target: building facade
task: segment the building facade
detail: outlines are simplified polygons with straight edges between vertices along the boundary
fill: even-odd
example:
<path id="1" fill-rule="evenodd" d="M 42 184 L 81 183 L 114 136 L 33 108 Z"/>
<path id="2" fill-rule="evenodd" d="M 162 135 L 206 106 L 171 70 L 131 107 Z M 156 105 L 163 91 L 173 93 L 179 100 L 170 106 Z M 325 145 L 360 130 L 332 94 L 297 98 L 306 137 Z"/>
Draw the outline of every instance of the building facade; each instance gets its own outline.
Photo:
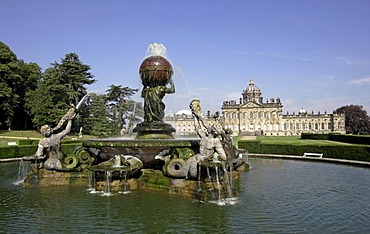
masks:
<path id="1" fill-rule="evenodd" d="M 316 113 L 313 112 L 309 113 L 302 108 L 296 115 L 293 111 L 292 115 L 288 113 L 283 114 L 283 105 L 280 98 L 271 98 L 269 101 L 263 102 L 262 92 L 254 83 L 253 79 L 251 77 L 249 84 L 243 91 L 238 103 L 236 100 L 224 101 L 222 107 L 222 122 L 224 127 L 232 130 L 235 135 L 272 135 L 276 136 L 299 135 L 304 132 L 307 133 L 331 133 L 329 132 L 345 133 L 345 117 L 343 114 Z"/>
<path id="2" fill-rule="evenodd" d="M 176 135 L 196 135 L 195 126 L 195 121 L 191 111 L 187 110 L 181 110 L 175 113 L 176 114 L 170 113 L 166 114 L 164 118 L 164 122 L 171 124 L 176 130 Z M 219 115 L 220 114 L 216 112 L 215 114 L 211 115 L 209 111 L 208 113 L 207 111 L 206 120 L 209 126 L 211 126 L 220 123 L 221 119 Z"/>
<path id="3" fill-rule="evenodd" d="M 345 134 L 345 118 L 344 114 L 313 112 L 309 113 L 302 108 L 297 114 L 296 112 L 283 114 L 283 105 L 280 98 L 271 98 L 265 102 L 263 101 L 262 92 L 254 83 L 253 79 L 250 79 L 249 85 L 243 90 L 242 95 L 238 102 L 235 100 L 224 101 L 222 105 L 222 114 L 216 113 L 212 114 L 208 111 L 206 117 L 207 121 L 210 126 L 221 123 L 224 128 L 233 130 L 233 135 L 255 135 L 278 136 L 286 136 L 299 135 L 303 133 L 329 133 L 333 132 Z M 172 125 L 176 130 L 176 135 L 195 135 L 195 123 L 191 111 L 187 110 L 181 110 L 174 114 L 170 113 L 165 116 L 164 121 Z"/>

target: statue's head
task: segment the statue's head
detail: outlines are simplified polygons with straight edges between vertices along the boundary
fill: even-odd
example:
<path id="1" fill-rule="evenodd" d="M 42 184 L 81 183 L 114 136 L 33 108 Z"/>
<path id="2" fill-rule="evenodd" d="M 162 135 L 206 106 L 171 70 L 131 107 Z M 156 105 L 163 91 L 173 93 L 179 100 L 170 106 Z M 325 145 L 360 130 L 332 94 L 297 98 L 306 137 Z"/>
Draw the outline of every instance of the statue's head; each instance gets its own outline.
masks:
<path id="1" fill-rule="evenodd" d="M 190 102 L 189 106 L 192 112 L 200 112 L 201 110 L 200 104 L 200 100 L 198 99 L 194 99 Z"/>
<path id="2" fill-rule="evenodd" d="M 40 130 L 40 132 L 43 136 L 48 137 L 50 137 L 52 134 L 52 130 L 49 125 L 43 125 Z"/>

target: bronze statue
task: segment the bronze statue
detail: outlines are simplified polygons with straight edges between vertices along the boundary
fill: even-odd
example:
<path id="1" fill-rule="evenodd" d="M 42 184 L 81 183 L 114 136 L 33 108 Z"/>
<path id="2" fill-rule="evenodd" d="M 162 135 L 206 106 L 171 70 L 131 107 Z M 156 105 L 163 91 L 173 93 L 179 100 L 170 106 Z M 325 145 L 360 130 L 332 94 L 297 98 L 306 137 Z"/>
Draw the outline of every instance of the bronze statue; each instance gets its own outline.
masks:
<path id="1" fill-rule="evenodd" d="M 166 94 L 170 94 L 175 93 L 175 87 L 172 78 L 170 78 L 169 81 L 170 87 L 168 88 L 165 86 L 159 85 L 161 86 L 153 86 L 155 87 L 148 86 L 144 86 L 141 95 L 144 99 L 144 110 L 145 114 L 144 117 L 144 121 L 149 123 L 154 122 L 162 122 L 164 117 L 165 113 L 164 114 L 165 105 L 162 100 L 165 95 Z"/>
<path id="2" fill-rule="evenodd" d="M 140 66 L 139 72 L 143 87 L 141 95 L 144 99 L 144 121 L 136 126 L 133 131 L 138 133 L 137 134 L 136 138 L 142 139 L 144 138 L 167 139 L 173 139 L 172 133 L 176 131 L 171 125 L 164 122 L 163 120 L 165 113 L 165 105 L 162 100 L 166 94 L 171 94 L 175 93 L 175 86 L 172 78 L 173 70 L 171 63 L 165 57 L 165 47 L 161 44 L 154 43 L 150 45 L 148 49 L 152 50 L 152 55 L 144 59 Z"/>

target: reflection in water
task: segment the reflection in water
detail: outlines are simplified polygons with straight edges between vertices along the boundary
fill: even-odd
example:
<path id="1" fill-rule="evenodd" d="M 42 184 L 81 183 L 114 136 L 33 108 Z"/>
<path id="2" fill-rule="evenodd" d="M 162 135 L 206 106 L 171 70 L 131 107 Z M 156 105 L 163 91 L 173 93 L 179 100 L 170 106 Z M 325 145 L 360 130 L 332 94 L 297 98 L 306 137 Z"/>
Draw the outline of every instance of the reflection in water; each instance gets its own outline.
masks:
<path id="1" fill-rule="evenodd" d="M 185 232 L 250 233 L 262 232 L 285 233 L 313 233 L 317 232 L 334 233 L 351 232 L 370 233 L 370 206 L 368 202 L 370 175 L 370 169 L 331 164 L 273 159 L 250 159 L 252 170 L 241 175 L 242 190 L 237 205 L 218 206 L 210 203 L 205 204 L 176 196 L 160 194 L 144 191 L 134 191 L 130 193 L 106 197 L 89 193 L 88 187 L 68 186 L 56 186 L 51 188 L 35 187 L 25 188 L 13 184 L 17 179 L 18 163 L 10 163 L 0 164 L 0 208 L 0 225 L 4 232 L 36 232 L 43 233 L 60 232 L 79 233 L 83 232 L 104 233 L 142 232 L 159 233 Z"/>

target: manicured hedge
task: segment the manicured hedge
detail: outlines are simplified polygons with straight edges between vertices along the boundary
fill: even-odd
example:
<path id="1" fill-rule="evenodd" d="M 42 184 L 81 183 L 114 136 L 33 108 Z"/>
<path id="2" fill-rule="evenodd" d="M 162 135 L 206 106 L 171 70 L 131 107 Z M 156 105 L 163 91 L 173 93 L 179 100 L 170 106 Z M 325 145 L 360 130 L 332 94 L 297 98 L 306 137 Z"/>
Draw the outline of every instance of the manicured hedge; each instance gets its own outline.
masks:
<path id="1" fill-rule="evenodd" d="M 306 133 L 302 133 L 301 135 L 301 139 L 305 139 L 320 140 L 329 140 L 329 134 L 322 134 Z"/>
<path id="2" fill-rule="evenodd" d="M 301 139 L 323 140 L 329 140 L 347 143 L 357 144 L 361 144 L 370 145 L 370 135 L 351 135 L 334 133 L 324 134 L 304 133 L 301 134 Z"/>
<path id="3" fill-rule="evenodd" d="M 17 146 L 6 146 L 0 147 L 0 158 L 4 159 L 5 158 L 15 158 L 19 157 L 28 156 L 35 154 L 37 147 L 36 145 L 21 145 Z"/>
<path id="4" fill-rule="evenodd" d="M 18 144 L 21 145 L 38 145 L 39 140 L 34 139 L 30 140 L 32 139 L 20 139 Z M 62 140 L 62 145 L 65 144 L 73 144 L 80 143 L 80 145 L 82 141 L 80 140 Z"/>
<path id="5" fill-rule="evenodd" d="M 37 145 L 39 141 L 40 140 L 34 140 L 24 139 L 20 139 L 18 142 L 19 145 Z"/>
<path id="6" fill-rule="evenodd" d="M 9 158 L 14 158 L 26 156 L 30 156 L 35 154 L 37 150 L 37 145 L 18 145 L 16 146 L 6 146 L 0 147 L 0 159 Z M 80 143 L 79 141 L 77 144 L 75 140 L 73 144 L 64 144 L 62 141 L 61 147 L 64 152 L 69 155 L 69 154 L 73 154 L 75 150 L 77 147 L 82 145 L 81 141 Z"/>
<path id="7" fill-rule="evenodd" d="M 278 144 L 268 144 L 256 143 L 259 141 L 245 141 L 241 140 L 238 144 L 238 148 L 247 150 L 250 153 L 268 154 L 287 155 L 297 155 L 302 156 L 305 152 L 318 153 L 323 153 L 324 157 L 329 158 L 345 159 L 349 160 L 370 161 L 370 146 L 352 145 L 319 146 L 305 145 Z"/>
<path id="8" fill-rule="evenodd" d="M 350 135 L 334 134 L 330 136 L 330 140 L 342 142 L 356 144 L 361 144 L 370 145 L 370 135 Z"/>

